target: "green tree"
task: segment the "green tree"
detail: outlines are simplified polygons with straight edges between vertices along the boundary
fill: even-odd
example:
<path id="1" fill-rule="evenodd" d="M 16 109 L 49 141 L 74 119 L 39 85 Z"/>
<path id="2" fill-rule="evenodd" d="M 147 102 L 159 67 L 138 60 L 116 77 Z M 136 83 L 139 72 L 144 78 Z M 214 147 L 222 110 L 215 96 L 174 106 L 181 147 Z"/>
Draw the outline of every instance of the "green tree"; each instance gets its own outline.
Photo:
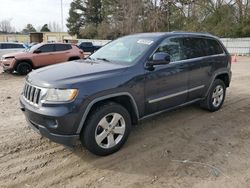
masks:
<path id="1" fill-rule="evenodd" d="M 48 24 L 44 24 L 41 29 L 40 31 L 43 32 L 50 32 L 50 29 L 48 28 Z"/>
<path id="2" fill-rule="evenodd" d="M 77 37 L 80 37 L 80 30 L 84 25 L 84 13 L 86 9 L 85 8 L 83 5 L 83 0 L 75 0 L 70 4 L 69 17 L 67 20 L 67 24 L 65 25 L 69 28 L 68 29 L 69 34 L 73 35 L 77 35 Z"/>
<path id="3" fill-rule="evenodd" d="M 29 34 L 31 32 L 36 32 L 36 30 L 32 24 L 27 24 L 27 25 L 22 31 L 23 34 Z"/>

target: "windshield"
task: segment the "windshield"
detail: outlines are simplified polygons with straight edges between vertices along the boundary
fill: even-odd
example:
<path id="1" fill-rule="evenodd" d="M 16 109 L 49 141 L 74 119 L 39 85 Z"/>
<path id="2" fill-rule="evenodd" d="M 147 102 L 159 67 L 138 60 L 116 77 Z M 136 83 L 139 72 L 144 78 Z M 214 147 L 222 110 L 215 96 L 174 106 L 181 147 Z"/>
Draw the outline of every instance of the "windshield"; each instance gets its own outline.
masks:
<path id="1" fill-rule="evenodd" d="M 27 52 L 32 52 L 41 46 L 40 42 L 39 44 L 36 44 L 24 50 Z"/>
<path id="2" fill-rule="evenodd" d="M 153 44 L 154 40 L 153 38 L 145 37 L 131 36 L 127 36 L 129 37 L 125 37 L 121 38 L 109 43 L 97 51 L 89 57 L 91 59 L 98 60 L 103 60 L 112 62 L 116 63 L 120 63 L 128 65 L 130 65 L 134 64 L 136 59 L 139 57 Z"/>

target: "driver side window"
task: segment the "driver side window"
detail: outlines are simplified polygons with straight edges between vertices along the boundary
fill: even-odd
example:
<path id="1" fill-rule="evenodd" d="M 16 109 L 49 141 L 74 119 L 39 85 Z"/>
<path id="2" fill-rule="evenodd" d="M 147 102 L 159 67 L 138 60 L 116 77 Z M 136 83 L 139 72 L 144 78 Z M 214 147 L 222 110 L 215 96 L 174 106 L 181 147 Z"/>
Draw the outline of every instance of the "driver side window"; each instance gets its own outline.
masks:
<path id="1" fill-rule="evenodd" d="M 182 42 L 181 38 L 168 38 L 164 40 L 163 40 L 159 46 L 155 53 L 160 52 L 164 52 L 169 54 L 170 56 L 170 62 L 173 62 L 183 60 L 184 58 L 181 52 L 181 40 Z"/>
<path id="2" fill-rule="evenodd" d="M 55 51 L 54 46 L 54 44 L 46 44 L 42 46 L 38 49 L 39 51 L 40 49 L 41 53 L 54 52 Z"/>

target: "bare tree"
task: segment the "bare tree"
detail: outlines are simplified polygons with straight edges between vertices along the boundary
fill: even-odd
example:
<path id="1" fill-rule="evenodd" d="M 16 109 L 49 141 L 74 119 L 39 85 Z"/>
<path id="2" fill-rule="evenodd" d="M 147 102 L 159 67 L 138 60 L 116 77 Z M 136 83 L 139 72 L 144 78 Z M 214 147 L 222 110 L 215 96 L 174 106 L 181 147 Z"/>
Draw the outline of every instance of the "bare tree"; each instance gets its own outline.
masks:
<path id="1" fill-rule="evenodd" d="M 58 23 L 54 21 L 55 22 L 51 22 L 48 24 L 48 28 L 49 28 L 51 32 L 58 32 L 62 31 L 62 29 L 60 25 Z"/>
<path id="2" fill-rule="evenodd" d="M 5 19 L 1 21 L 0 22 L 0 32 L 4 33 L 8 33 L 15 32 L 15 28 L 11 26 L 11 20 L 13 19 Z"/>

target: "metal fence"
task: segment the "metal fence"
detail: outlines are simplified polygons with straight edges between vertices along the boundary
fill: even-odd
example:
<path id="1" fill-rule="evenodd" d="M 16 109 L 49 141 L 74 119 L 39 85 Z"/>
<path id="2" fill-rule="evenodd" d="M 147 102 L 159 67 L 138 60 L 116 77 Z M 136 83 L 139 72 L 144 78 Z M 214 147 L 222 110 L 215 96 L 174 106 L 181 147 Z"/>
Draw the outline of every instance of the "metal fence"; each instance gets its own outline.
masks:
<path id="1" fill-rule="evenodd" d="M 242 55 L 240 56 L 250 55 L 250 38 L 221 38 L 222 43 L 223 43 L 229 52 L 231 54 Z"/>

